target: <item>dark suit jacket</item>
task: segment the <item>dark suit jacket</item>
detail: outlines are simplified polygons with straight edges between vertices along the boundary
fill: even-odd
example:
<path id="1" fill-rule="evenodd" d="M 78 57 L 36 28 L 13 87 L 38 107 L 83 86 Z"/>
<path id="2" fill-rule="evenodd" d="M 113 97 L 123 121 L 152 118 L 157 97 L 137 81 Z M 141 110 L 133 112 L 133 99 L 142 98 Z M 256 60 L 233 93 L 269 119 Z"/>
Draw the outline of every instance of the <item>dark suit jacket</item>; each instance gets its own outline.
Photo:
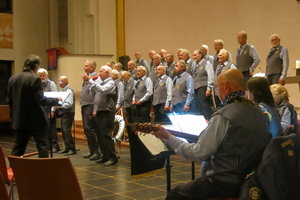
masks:
<path id="1" fill-rule="evenodd" d="M 8 86 L 8 93 L 9 103 L 11 111 L 12 127 L 15 129 L 23 129 L 27 130 L 38 129 L 45 129 L 47 126 L 47 119 L 44 110 L 44 106 L 53 106 L 58 104 L 58 98 L 48 98 L 44 97 L 43 88 L 42 89 L 41 79 L 36 75 L 30 71 L 25 71 L 21 73 L 13 76 L 9 79 Z"/>

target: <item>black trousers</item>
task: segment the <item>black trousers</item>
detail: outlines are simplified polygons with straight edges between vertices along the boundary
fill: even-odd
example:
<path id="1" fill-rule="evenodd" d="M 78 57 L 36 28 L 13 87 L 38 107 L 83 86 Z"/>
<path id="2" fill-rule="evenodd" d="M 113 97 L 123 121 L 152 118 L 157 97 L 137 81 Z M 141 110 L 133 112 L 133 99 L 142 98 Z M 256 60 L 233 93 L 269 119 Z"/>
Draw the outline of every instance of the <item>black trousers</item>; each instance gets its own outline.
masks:
<path id="1" fill-rule="evenodd" d="M 114 112 L 106 111 L 98 111 L 96 115 L 95 126 L 95 130 L 97 134 L 99 148 L 104 157 L 110 159 L 110 160 L 117 159 L 114 145 L 114 141 L 112 139 L 111 135 L 113 130 L 115 114 Z"/>
<path id="2" fill-rule="evenodd" d="M 137 122 L 138 120 L 136 114 L 137 114 L 136 111 L 136 107 L 137 106 L 133 105 L 129 107 L 125 107 L 125 111 L 128 123 L 130 123 Z"/>
<path id="3" fill-rule="evenodd" d="M 170 122 L 170 121 L 167 115 L 165 109 L 164 111 L 165 104 L 163 103 L 164 104 L 160 104 L 154 105 L 155 123 L 156 122 Z"/>
<path id="4" fill-rule="evenodd" d="M 39 129 L 27 130 L 17 129 L 15 133 L 16 133 L 15 142 L 14 147 L 13 145 L 12 155 L 19 156 L 20 156 L 24 155 L 28 142 L 31 136 L 33 137 L 36 143 L 36 146 L 39 153 L 39 157 L 41 158 L 45 157 L 43 158 L 49 157 L 48 151 L 49 152 L 48 130 L 46 126 L 45 129 Z"/>
<path id="5" fill-rule="evenodd" d="M 139 105 L 136 105 L 137 120 L 139 120 L 136 122 L 149 122 L 151 121 L 150 114 L 151 105 L 151 101 L 146 101 Z"/>
<path id="6" fill-rule="evenodd" d="M 206 94 L 207 87 L 206 86 L 202 86 L 204 87 L 201 87 L 196 90 L 195 91 L 195 101 L 197 108 L 201 114 L 203 114 L 206 120 L 209 120 L 211 117 L 213 113 L 210 102 L 210 97 L 207 97 Z"/>
<path id="7" fill-rule="evenodd" d="M 61 127 L 63 139 L 64 141 L 65 149 L 71 150 L 75 150 L 75 145 L 74 140 L 72 136 L 72 126 L 74 121 L 74 117 L 75 113 L 73 112 L 68 112 L 61 114 Z"/>
<path id="8" fill-rule="evenodd" d="M 96 133 L 94 129 L 95 125 L 94 124 L 93 109 L 93 105 L 86 105 L 81 107 L 81 111 L 83 124 L 84 133 L 85 133 L 87 140 L 90 153 L 92 154 L 97 153 L 95 154 L 100 154 L 99 151 L 99 149 L 97 141 L 97 137 Z"/>
<path id="9" fill-rule="evenodd" d="M 211 178 L 203 177 L 204 178 L 199 178 L 186 184 L 177 186 L 170 191 L 168 193 L 166 199 L 169 200 L 203 200 L 209 198 L 237 198 L 240 192 L 241 184 L 234 184 L 213 180 Z"/>

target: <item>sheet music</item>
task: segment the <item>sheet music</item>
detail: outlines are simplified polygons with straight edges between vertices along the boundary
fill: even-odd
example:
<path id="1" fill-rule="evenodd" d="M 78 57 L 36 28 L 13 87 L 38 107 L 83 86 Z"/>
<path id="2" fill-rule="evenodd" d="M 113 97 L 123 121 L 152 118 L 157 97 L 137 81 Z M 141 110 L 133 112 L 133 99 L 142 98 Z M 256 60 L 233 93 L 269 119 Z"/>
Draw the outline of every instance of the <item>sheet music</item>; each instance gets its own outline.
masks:
<path id="1" fill-rule="evenodd" d="M 62 105 L 66 100 L 70 94 L 69 92 L 55 91 L 57 92 L 44 92 L 44 96 L 50 98 L 56 98 L 61 97 L 62 99 L 62 101 L 57 102 Z"/>
<path id="2" fill-rule="evenodd" d="M 168 116 L 172 123 L 176 131 L 181 131 L 179 132 L 187 133 L 193 135 L 199 136 L 202 131 L 207 127 L 207 123 L 203 115 L 179 115 L 175 113 L 169 113 Z"/>
<path id="3" fill-rule="evenodd" d="M 166 151 L 167 149 L 161 139 L 156 138 L 154 135 L 150 134 L 145 134 L 140 132 L 139 131 L 138 136 L 143 143 L 151 153 L 152 155 L 156 155 L 163 151 Z"/>

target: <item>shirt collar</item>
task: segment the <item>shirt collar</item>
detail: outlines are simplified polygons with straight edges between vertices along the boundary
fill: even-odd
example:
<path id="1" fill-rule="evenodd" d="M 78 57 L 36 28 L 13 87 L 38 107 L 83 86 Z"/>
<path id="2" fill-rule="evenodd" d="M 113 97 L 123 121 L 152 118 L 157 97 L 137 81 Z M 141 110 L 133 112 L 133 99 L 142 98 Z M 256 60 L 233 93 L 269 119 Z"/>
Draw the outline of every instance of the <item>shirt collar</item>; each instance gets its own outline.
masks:
<path id="1" fill-rule="evenodd" d="M 228 61 L 225 61 L 223 64 L 225 67 L 228 63 Z"/>
<path id="2" fill-rule="evenodd" d="M 146 75 L 145 75 L 140 78 L 138 79 L 140 80 L 144 80 L 146 77 Z"/>
<path id="3" fill-rule="evenodd" d="M 163 75 L 159 77 L 161 80 L 166 76 L 166 74 Z"/>

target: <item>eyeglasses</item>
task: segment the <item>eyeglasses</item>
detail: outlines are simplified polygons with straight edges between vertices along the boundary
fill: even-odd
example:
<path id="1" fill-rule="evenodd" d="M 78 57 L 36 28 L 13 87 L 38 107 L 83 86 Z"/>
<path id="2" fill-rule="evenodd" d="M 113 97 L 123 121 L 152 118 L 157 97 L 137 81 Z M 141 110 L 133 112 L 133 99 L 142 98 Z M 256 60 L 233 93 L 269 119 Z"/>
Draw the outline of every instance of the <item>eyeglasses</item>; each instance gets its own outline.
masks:
<path id="1" fill-rule="evenodd" d="M 218 85 L 215 85 L 214 90 L 215 88 L 215 92 L 218 92 L 218 87 L 224 84 L 228 83 L 229 82 L 224 82 Z"/>

